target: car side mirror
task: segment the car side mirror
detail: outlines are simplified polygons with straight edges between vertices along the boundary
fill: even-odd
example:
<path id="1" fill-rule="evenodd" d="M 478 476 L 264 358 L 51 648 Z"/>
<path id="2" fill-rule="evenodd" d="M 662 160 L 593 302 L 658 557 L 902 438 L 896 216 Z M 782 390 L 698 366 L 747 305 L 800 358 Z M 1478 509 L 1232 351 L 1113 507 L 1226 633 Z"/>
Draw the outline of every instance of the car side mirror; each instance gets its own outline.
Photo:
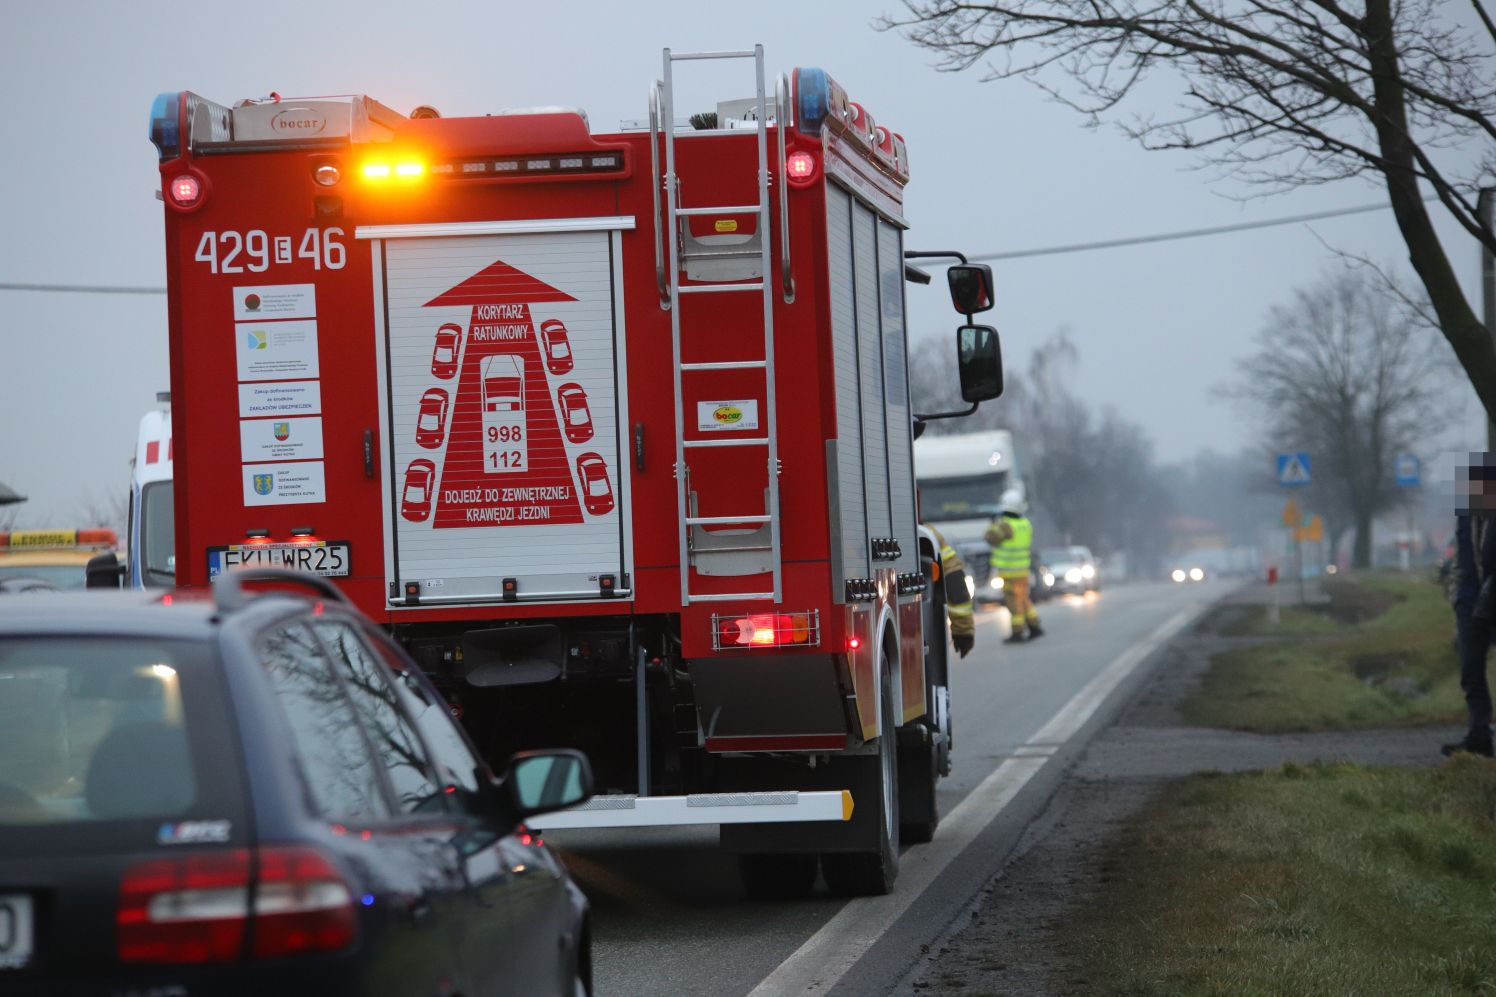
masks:
<path id="1" fill-rule="evenodd" d="M 111 551 L 95 555 L 87 562 L 85 570 L 85 588 L 110 588 L 117 589 L 122 587 L 125 573 L 125 565 L 120 562 L 116 553 Z"/>
<path id="2" fill-rule="evenodd" d="M 516 816 L 520 819 L 567 808 L 584 802 L 593 795 L 592 771 L 587 757 L 579 751 L 567 749 L 523 753 L 512 756 L 503 779 L 510 804 Z"/>
<path id="3" fill-rule="evenodd" d="M 948 267 L 947 276 L 952 303 L 958 313 L 968 315 L 984 312 L 992 308 L 995 302 L 994 286 L 991 267 L 981 264 L 962 264 Z"/>
<path id="4" fill-rule="evenodd" d="M 958 369 L 963 401 L 978 403 L 999 397 L 1005 387 L 1000 342 L 997 331 L 989 326 L 966 325 L 957 330 Z"/>

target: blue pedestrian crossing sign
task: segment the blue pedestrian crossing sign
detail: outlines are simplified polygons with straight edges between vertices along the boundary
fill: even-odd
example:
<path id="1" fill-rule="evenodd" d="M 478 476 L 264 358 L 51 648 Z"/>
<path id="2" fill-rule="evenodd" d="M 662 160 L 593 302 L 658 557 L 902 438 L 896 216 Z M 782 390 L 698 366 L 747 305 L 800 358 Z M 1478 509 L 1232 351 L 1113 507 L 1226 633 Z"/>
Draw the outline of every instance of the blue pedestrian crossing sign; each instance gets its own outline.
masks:
<path id="1" fill-rule="evenodd" d="M 1311 466 L 1310 455 L 1304 451 L 1294 453 L 1281 453 L 1277 455 L 1277 475 L 1279 484 L 1285 486 L 1305 486 L 1311 483 Z"/>
<path id="2" fill-rule="evenodd" d="M 1394 471 L 1396 483 L 1399 487 L 1418 487 L 1421 482 L 1421 464 L 1416 455 L 1404 453 L 1397 455 L 1394 461 Z"/>

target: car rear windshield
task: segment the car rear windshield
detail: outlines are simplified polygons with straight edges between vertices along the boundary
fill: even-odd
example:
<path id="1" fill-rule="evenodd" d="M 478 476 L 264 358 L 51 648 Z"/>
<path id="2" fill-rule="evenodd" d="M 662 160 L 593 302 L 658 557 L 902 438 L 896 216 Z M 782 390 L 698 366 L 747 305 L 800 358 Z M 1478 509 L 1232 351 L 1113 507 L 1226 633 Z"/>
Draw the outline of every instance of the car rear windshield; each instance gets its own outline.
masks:
<path id="1" fill-rule="evenodd" d="M 202 772 L 204 739 L 221 744 L 223 734 L 196 728 L 225 727 L 210 670 L 211 650 L 203 643 L 142 638 L 0 637 L 0 829 L 41 825 L 69 825 L 122 820 L 166 820 L 186 816 L 213 802 L 223 787 L 204 795 L 204 784 L 216 780 L 233 781 L 232 773 Z"/>

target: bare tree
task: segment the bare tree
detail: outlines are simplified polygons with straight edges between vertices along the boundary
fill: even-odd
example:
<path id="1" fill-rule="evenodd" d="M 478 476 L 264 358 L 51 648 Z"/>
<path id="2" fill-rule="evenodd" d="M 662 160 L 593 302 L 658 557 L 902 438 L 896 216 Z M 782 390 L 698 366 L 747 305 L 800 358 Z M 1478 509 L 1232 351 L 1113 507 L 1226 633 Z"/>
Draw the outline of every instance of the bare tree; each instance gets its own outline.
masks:
<path id="1" fill-rule="evenodd" d="M 1166 546 L 1165 524 L 1171 505 L 1154 459 L 1152 443 L 1141 428 L 1108 409 L 1098 417 L 1070 386 L 1080 355 L 1066 334 L 1060 331 L 1043 344 L 1031 358 L 1025 381 L 1029 388 L 1023 412 L 1020 446 L 1033 503 L 1038 514 L 1035 525 L 1048 540 L 1090 545 L 1103 555 L 1126 550 L 1140 567 L 1156 561 Z"/>
<path id="2" fill-rule="evenodd" d="M 122 536 L 125 530 L 129 512 L 129 492 L 113 489 L 101 492 L 91 487 L 75 503 L 75 515 L 80 526 L 109 528 Z"/>
<path id="3" fill-rule="evenodd" d="M 1469 235 L 1496 252 L 1496 236 L 1477 211 L 1477 187 L 1496 182 L 1496 24 L 1479 0 L 1467 7 L 1439 0 L 1002 0 L 977 4 L 960 0 L 904 0 L 908 15 L 879 22 L 883 29 L 902 29 L 915 44 L 940 54 L 939 67 L 952 72 L 983 64 L 989 79 L 1027 78 L 1094 121 L 1116 110 L 1153 71 L 1171 72 L 1183 91 L 1172 114 L 1132 117 L 1123 127 L 1146 148 L 1196 150 L 1226 175 L 1277 190 L 1362 176 L 1384 187 L 1408 252 L 1441 329 L 1492 420 L 1496 422 L 1496 349 L 1457 280 L 1424 198 L 1426 190 Z"/>
<path id="4" fill-rule="evenodd" d="M 1333 518 L 1349 521 L 1355 530 L 1353 565 L 1366 568 L 1371 562 L 1371 529 L 1374 518 L 1398 506 L 1406 497 L 1397 489 L 1392 468 L 1396 454 L 1426 445 L 1442 424 L 1439 405 L 1440 389 L 1448 384 L 1437 339 L 1362 271 L 1334 271 L 1313 286 L 1297 290 L 1290 304 L 1274 307 L 1257 340 L 1257 351 L 1244 364 L 1234 391 L 1262 414 L 1266 428 L 1264 444 L 1275 449 L 1306 450 L 1312 452 L 1316 482 Z"/>
<path id="5" fill-rule="evenodd" d="M 1088 543 L 1104 554 L 1126 549 L 1144 564 L 1160 555 L 1166 545 L 1164 526 L 1170 505 L 1153 459 L 1151 443 L 1141 428 L 1108 411 L 1099 419 L 1070 386 L 1080 355 L 1063 329 L 1036 348 L 1023 375 L 1008 372 L 1006 390 L 997 403 L 986 403 L 971 417 L 928 423 L 927 433 L 961 433 L 1001 428 L 1014 433 L 1036 527 L 1043 542 Z M 959 409 L 959 391 L 944 340 L 929 340 L 915 347 L 911 357 L 911 389 L 917 411 Z"/>

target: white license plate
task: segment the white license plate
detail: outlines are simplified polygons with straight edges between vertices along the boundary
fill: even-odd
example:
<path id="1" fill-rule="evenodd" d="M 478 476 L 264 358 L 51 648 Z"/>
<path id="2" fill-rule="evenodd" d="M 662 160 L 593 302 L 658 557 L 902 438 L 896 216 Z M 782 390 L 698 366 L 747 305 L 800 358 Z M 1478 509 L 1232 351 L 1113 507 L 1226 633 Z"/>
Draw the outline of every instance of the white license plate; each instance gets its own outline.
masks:
<path id="1" fill-rule="evenodd" d="M 351 548 L 349 543 L 341 541 L 318 541 L 310 543 L 281 543 L 245 544 L 208 548 L 209 576 L 213 578 L 224 572 L 247 567 L 273 567 L 300 570 L 327 577 L 345 577 L 350 574 Z"/>
<path id="2" fill-rule="evenodd" d="M 30 896 L 21 894 L 2 894 L 0 898 L 0 970 L 23 969 L 30 961 L 33 949 L 33 904 Z"/>

